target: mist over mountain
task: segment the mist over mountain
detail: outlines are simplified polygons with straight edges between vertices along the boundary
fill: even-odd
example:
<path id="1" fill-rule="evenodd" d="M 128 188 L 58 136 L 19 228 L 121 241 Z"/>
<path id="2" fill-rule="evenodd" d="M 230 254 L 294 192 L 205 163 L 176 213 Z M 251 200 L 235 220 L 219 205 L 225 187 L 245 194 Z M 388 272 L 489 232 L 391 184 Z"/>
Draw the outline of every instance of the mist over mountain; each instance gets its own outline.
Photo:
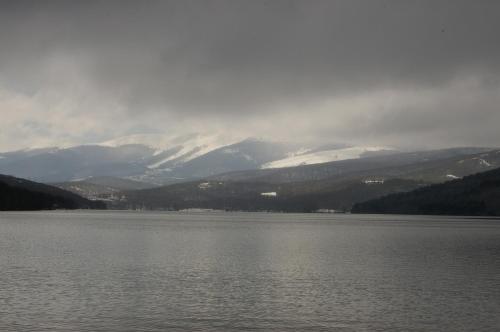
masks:
<path id="1" fill-rule="evenodd" d="M 262 137 L 268 141 L 312 142 L 316 145 L 331 142 L 347 142 L 354 146 L 392 146 L 414 150 L 467 146 L 496 146 L 499 141 L 500 65 L 500 4 L 496 1 L 443 0 L 437 1 L 337 0 L 295 1 L 282 0 L 266 1 L 224 0 L 202 1 L 85 1 L 76 3 L 56 0 L 7 1 L 0 12 L 0 111 L 0 152 L 51 146 L 79 146 L 136 134 L 185 135 L 192 133 L 216 132 L 239 137 Z"/>
<path id="2" fill-rule="evenodd" d="M 111 176 L 155 184 L 165 184 L 201 178 L 227 172 L 308 164 L 353 158 L 357 158 L 376 153 L 391 152 L 380 147 L 350 147 L 344 144 L 328 144 L 316 145 L 308 144 L 272 142 L 259 139 L 246 139 L 236 142 L 216 136 L 193 135 L 177 137 L 168 137 L 156 135 L 142 135 L 138 136 L 124 137 L 97 145 L 88 145 L 65 148 L 53 148 L 18 151 L 0 154 L 0 172 L 43 182 L 60 182 L 80 180 L 92 177 Z"/>

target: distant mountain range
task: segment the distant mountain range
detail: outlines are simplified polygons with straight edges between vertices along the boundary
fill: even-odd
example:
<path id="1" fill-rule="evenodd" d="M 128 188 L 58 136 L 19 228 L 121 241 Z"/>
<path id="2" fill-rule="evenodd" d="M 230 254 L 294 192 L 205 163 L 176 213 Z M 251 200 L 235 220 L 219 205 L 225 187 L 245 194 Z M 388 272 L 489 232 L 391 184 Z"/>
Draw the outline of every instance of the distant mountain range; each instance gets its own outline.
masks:
<path id="1" fill-rule="evenodd" d="M 22 179 L 9 176 L 0 175 L 0 210 L 40 210 L 63 209 L 102 209 L 106 208 L 104 203 L 97 201 L 92 201 L 70 192 L 51 186 Z"/>
<path id="2" fill-rule="evenodd" d="M 360 203 L 354 205 L 352 212 L 357 213 L 413 214 L 454 215 L 469 215 L 500 216 L 500 169 L 493 170 L 468 176 L 441 184 L 437 184 L 409 192 L 390 195 Z"/>
<path id="3" fill-rule="evenodd" d="M 381 147 L 359 147 L 342 144 L 306 144 L 271 142 L 256 139 L 232 140 L 217 136 L 190 135 L 179 137 L 170 137 L 162 135 L 133 135 L 95 145 L 86 145 L 67 148 L 50 148 L 0 153 L 0 172 L 47 183 L 94 201 L 103 199 L 111 208 L 126 209 L 163 209 L 170 210 L 200 208 L 232 210 L 309 211 L 325 210 L 348 211 L 356 204 L 394 193 L 406 192 L 500 167 L 500 149 L 470 147 L 411 152 L 403 152 Z"/>
<path id="4" fill-rule="evenodd" d="M 388 152 L 380 147 L 356 147 L 339 144 L 328 144 L 320 145 L 283 143 L 252 139 L 236 141 L 211 135 L 191 135 L 176 137 L 170 137 L 163 135 L 134 135 L 94 145 L 86 145 L 67 148 L 48 148 L 0 153 L 0 173 L 7 174 L 46 183 L 74 181 L 95 177 L 118 177 L 158 185 L 194 180 L 226 172 L 300 165 L 363 157 L 367 155 Z"/>

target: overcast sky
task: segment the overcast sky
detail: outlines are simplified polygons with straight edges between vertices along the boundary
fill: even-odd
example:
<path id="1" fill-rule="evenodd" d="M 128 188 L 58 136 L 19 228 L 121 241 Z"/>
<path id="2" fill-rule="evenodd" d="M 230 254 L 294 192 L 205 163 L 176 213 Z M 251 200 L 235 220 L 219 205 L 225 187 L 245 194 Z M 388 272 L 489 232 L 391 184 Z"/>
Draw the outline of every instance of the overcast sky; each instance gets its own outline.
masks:
<path id="1" fill-rule="evenodd" d="M 283 1 L 236 0 L 122 1 L 13 1 L 0 1 L 0 150 L 97 142 L 129 134 L 166 132 L 170 133 L 217 132 L 282 140 L 313 140 L 408 147 L 475 145 L 500 146 L 500 0 L 441 1 L 407 0 Z"/>

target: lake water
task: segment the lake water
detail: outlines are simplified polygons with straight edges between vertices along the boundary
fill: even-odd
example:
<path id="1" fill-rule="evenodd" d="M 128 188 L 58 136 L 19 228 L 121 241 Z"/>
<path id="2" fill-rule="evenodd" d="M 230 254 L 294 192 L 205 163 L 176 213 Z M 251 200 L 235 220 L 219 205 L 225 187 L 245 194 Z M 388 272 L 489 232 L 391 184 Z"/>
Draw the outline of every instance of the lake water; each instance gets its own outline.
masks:
<path id="1" fill-rule="evenodd" d="M 500 331 L 500 220 L 426 217 L 242 213 L 57 212 L 0 213 L 0 331 L 322 331 Z"/>

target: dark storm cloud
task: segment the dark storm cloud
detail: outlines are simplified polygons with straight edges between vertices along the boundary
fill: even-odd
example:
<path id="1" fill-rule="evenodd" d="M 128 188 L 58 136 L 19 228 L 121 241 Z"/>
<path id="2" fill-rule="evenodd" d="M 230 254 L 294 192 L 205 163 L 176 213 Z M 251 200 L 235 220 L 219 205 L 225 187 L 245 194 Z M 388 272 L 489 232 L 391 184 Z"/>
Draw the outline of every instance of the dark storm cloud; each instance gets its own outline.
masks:
<path id="1" fill-rule="evenodd" d="M 478 89 L 498 92 L 500 54 L 500 1 L 347 1 L 234 1 L 86 1 L 80 2 L 58 1 L 3 1 L 0 13 L 0 83 L 3 87 L 29 95 L 49 86 L 64 89 L 82 80 L 89 98 L 113 100 L 121 104 L 125 115 L 168 113 L 177 118 L 214 116 L 218 119 L 275 115 L 289 107 L 297 111 L 288 113 L 299 121 L 304 113 L 314 117 L 315 104 L 338 99 L 345 100 L 386 90 L 390 91 L 428 89 L 442 92 L 438 99 L 454 99 L 450 86 L 461 80 L 474 79 L 493 83 Z M 428 109 L 424 107 L 437 107 L 437 102 L 420 102 L 417 97 L 415 104 L 399 109 L 385 109 L 380 118 L 366 124 L 368 128 L 386 130 L 386 126 L 404 128 L 408 126 L 417 131 L 446 124 L 443 120 L 456 111 L 451 102 L 438 102 L 444 108 Z M 492 98 L 477 101 L 474 112 L 486 115 L 498 113 L 492 93 L 485 94 Z M 351 120 L 346 112 L 333 109 L 317 115 L 319 123 L 329 117 L 336 119 L 337 124 Z M 382 101 L 374 99 L 373 109 L 360 112 L 377 112 Z M 428 114 L 422 121 L 414 121 L 420 114 Z M 459 110 L 469 115 L 472 110 Z"/>

